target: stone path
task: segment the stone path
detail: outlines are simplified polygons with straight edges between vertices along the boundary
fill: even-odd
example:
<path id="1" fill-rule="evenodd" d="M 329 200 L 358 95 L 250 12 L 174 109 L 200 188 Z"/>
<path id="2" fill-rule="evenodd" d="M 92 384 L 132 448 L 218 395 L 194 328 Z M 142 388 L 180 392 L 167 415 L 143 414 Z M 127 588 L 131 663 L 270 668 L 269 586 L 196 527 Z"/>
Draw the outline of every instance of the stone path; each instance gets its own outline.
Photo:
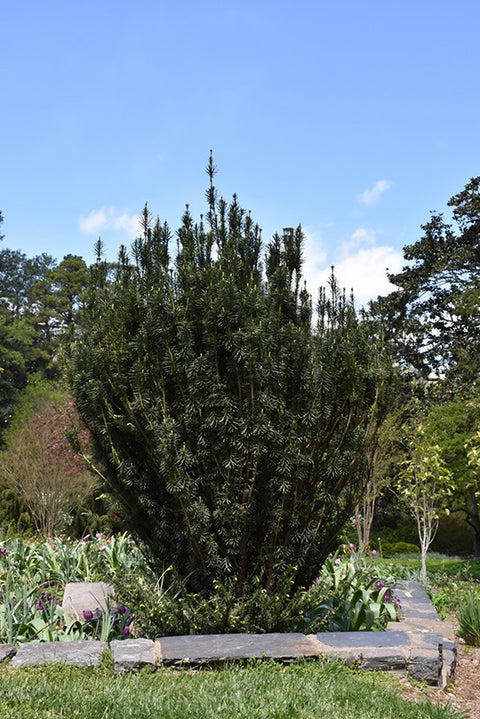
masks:
<path id="1" fill-rule="evenodd" d="M 135 671 L 148 666 L 153 672 L 160 666 L 199 666 L 204 664 L 260 658 L 268 658 L 288 662 L 304 657 L 313 658 L 322 655 L 337 656 L 350 665 L 354 664 L 369 670 L 389 670 L 400 673 L 408 673 L 413 679 L 423 680 L 432 685 L 444 687 L 453 675 L 456 658 L 453 629 L 450 623 L 442 622 L 422 586 L 415 582 L 406 582 L 395 591 L 401 600 L 403 619 L 398 623 L 391 623 L 386 632 L 359 632 L 303 634 L 298 633 L 250 635 L 245 634 L 165 637 L 154 639 L 128 639 L 107 643 L 96 641 L 81 641 L 45 643 L 33 642 L 16 647 L 0 644 L 0 662 L 9 660 L 12 667 L 59 662 L 81 666 L 97 666 L 105 649 L 110 649 L 113 655 L 115 672 Z"/>

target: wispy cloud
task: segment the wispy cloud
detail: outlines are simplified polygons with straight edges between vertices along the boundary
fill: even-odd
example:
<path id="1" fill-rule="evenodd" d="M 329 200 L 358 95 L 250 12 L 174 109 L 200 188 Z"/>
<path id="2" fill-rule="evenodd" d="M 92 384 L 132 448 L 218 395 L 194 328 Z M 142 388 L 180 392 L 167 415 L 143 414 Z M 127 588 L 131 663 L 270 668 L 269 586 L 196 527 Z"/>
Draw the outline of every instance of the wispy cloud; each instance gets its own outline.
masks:
<path id="1" fill-rule="evenodd" d="M 113 206 L 104 206 L 98 210 L 93 210 L 86 216 L 80 216 L 78 221 L 81 232 L 87 235 L 96 235 L 103 231 L 108 229 L 120 232 L 124 232 L 130 236 L 134 236 L 138 233 L 139 227 L 139 220 L 137 214 L 133 215 L 120 211 Z"/>
<path id="2" fill-rule="evenodd" d="M 352 234 L 350 240 L 343 243 L 341 247 L 341 256 L 344 257 L 350 255 L 355 250 L 362 247 L 375 245 L 378 234 L 381 234 L 381 230 L 375 230 L 370 228 L 358 227 Z"/>
<path id="3" fill-rule="evenodd" d="M 387 180 L 378 180 L 371 189 L 367 189 L 363 191 L 359 197 L 360 202 L 366 205 L 372 205 L 376 203 L 380 198 L 383 193 L 391 187 L 391 182 Z"/>

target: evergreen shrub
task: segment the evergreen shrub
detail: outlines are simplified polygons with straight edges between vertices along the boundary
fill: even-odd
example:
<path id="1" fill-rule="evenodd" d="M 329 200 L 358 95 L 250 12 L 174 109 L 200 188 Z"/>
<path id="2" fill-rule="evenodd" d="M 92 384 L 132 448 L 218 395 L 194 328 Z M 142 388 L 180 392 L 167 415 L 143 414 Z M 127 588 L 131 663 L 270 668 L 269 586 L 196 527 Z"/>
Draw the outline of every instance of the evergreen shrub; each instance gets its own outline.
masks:
<path id="1" fill-rule="evenodd" d="M 194 223 L 188 206 L 177 234 L 176 259 L 170 260 L 171 231 L 166 223 L 153 222 L 146 206 L 142 216 L 142 236 L 135 241 L 131 255 L 122 247 L 114 272 L 99 254 L 85 299 L 84 330 L 71 345 L 70 381 L 77 408 L 92 434 L 106 485 L 118 497 L 129 531 L 147 547 L 152 561 L 161 569 L 171 566 L 190 593 L 213 597 L 216 585 L 229 587 L 239 599 L 252 594 L 259 585 L 271 598 L 291 567 L 289 596 L 312 583 L 325 557 L 335 548 L 337 534 L 352 514 L 365 482 L 365 460 L 388 400 L 387 389 L 391 387 L 391 364 L 376 325 L 356 315 L 352 298 L 346 298 L 332 277 L 329 291 L 320 290 L 313 322 L 311 298 L 301 283 L 303 233 L 300 226 L 273 237 L 263 259 L 260 229 L 234 196 L 231 204 L 218 197 L 213 182 L 215 169 L 210 158 L 206 216 Z"/>

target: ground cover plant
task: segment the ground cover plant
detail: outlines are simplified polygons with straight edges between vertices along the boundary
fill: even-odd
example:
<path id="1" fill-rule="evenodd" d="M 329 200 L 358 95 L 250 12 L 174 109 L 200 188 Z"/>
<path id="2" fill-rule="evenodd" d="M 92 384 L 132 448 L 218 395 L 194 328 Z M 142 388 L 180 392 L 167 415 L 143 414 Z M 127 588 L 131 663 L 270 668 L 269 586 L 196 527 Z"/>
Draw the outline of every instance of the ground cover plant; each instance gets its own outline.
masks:
<path id="1" fill-rule="evenodd" d="M 444 707 L 425 699 L 417 704 L 405 701 L 396 690 L 392 679 L 381 673 L 355 672 L 332 660 L 299 663 L 287 666 L 271 662 L 254 661 L 242 666 L 232 665 L 219 669 L 189 671 L 168 669 L 154 673 L 126 674 L 114 677 L 111 660 L 106 659 L 100 668 L 84 669 L 50 665 L 44 668 L 22 670 L 0 667 L 1 694 L 0 699 L 0 714 L 3 719 L 59 719 L 67 716 L 74 719 L 152 719 L 159 717 L 163 719 L 221 719 L 333 719 L 398 719 L 458 719 L 464 715 L 450 704 Z"/>
<path id="2" fill-rule="evenodd" d="M 375 565 L 372 555 L 356 551 L 352 544 L 343 546 L 328 558 L 310 588 L 291 591 L 292 579 L 288 574 L 278 582 L 276 594 L 270 595 L 258 580 L 247 596 L 238 598 L 235 584 L 224 585 L 217 580 L 214 584 L 215 591 L 207 597 L 190 591 L 181 578 L 175 575 L 167 582 L 164 575 L 158 580 L 152 575 L 145 577 L 139 574 L 115 582 L 116 594 L 135 612 L 135 628 L 144 636 L 158 636 L 246 632 L 253 633 L 295 631 L 310 633 L 321 631 L 351 631 L 384 630 L 389 621 L 395 621 L 400 607 L 394 591 L 395 579 L 384 565 Z"/>
<path id="3" fill-rule="evenodd" d="M 443 580 L 450 581 L 454 580 L 475 582 L 480 581 L 480 558 L 472 558 L 454 557 L 430 551 L 427 556 L 427 584 L 441 584 Z M 380 550 L 375 561 L 378 566 L 383 566 L 401 578 L 413 578 L 418 580 L 421 568 L 421 559 L 418 552 L 410 553 L 399 553 L 386 557 L 380 556 Z"/>

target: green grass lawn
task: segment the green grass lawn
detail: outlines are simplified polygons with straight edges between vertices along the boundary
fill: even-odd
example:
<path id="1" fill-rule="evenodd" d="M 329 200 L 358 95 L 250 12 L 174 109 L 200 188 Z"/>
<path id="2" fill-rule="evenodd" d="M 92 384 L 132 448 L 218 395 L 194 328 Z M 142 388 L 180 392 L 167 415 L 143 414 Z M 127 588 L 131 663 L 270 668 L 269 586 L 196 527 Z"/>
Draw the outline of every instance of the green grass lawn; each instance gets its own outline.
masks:
<path id="1" fill-rule="evenodd" d="M 480 580 L 480 558 L 468 559 L 456 557 L 449 557 L 445 555 L 431 553 L 427 555 L 427 573 L 428 577 L 434 579 L 440 575 L 451 578 L 456 578 L 466 580 Z M 421 566 L 421 559 L 419 554 L 410 554 L 408 555 L 395 555 L 391 558 L 377 559 L 377 563 L 381 563 L 387 567 L 400 567 L 407 571 L 420 570 Z"/>
<path id="2" fill-rule="evenodd" d="M 7 666 L 0 668 L 0 718 L 7 719 L 168 719 L 396 719 L 452 719 L 459 716 L 450 705 L 444 708 L 426 701 L 418 705 L 404 701 L 394 689 L 394 681 L 383 673 L 369 673 L 346 669 L 332 659 L 286 666 L 271 662 L 254 662 L 246 666 L 231 665 L 220 669 L 186 670 L 165 669 L 153 674 L 145 671 L 135 674 L 114 675 L 110 660 L 94 670 L 51 665 L 44 668 L 12 669 Z"/>

